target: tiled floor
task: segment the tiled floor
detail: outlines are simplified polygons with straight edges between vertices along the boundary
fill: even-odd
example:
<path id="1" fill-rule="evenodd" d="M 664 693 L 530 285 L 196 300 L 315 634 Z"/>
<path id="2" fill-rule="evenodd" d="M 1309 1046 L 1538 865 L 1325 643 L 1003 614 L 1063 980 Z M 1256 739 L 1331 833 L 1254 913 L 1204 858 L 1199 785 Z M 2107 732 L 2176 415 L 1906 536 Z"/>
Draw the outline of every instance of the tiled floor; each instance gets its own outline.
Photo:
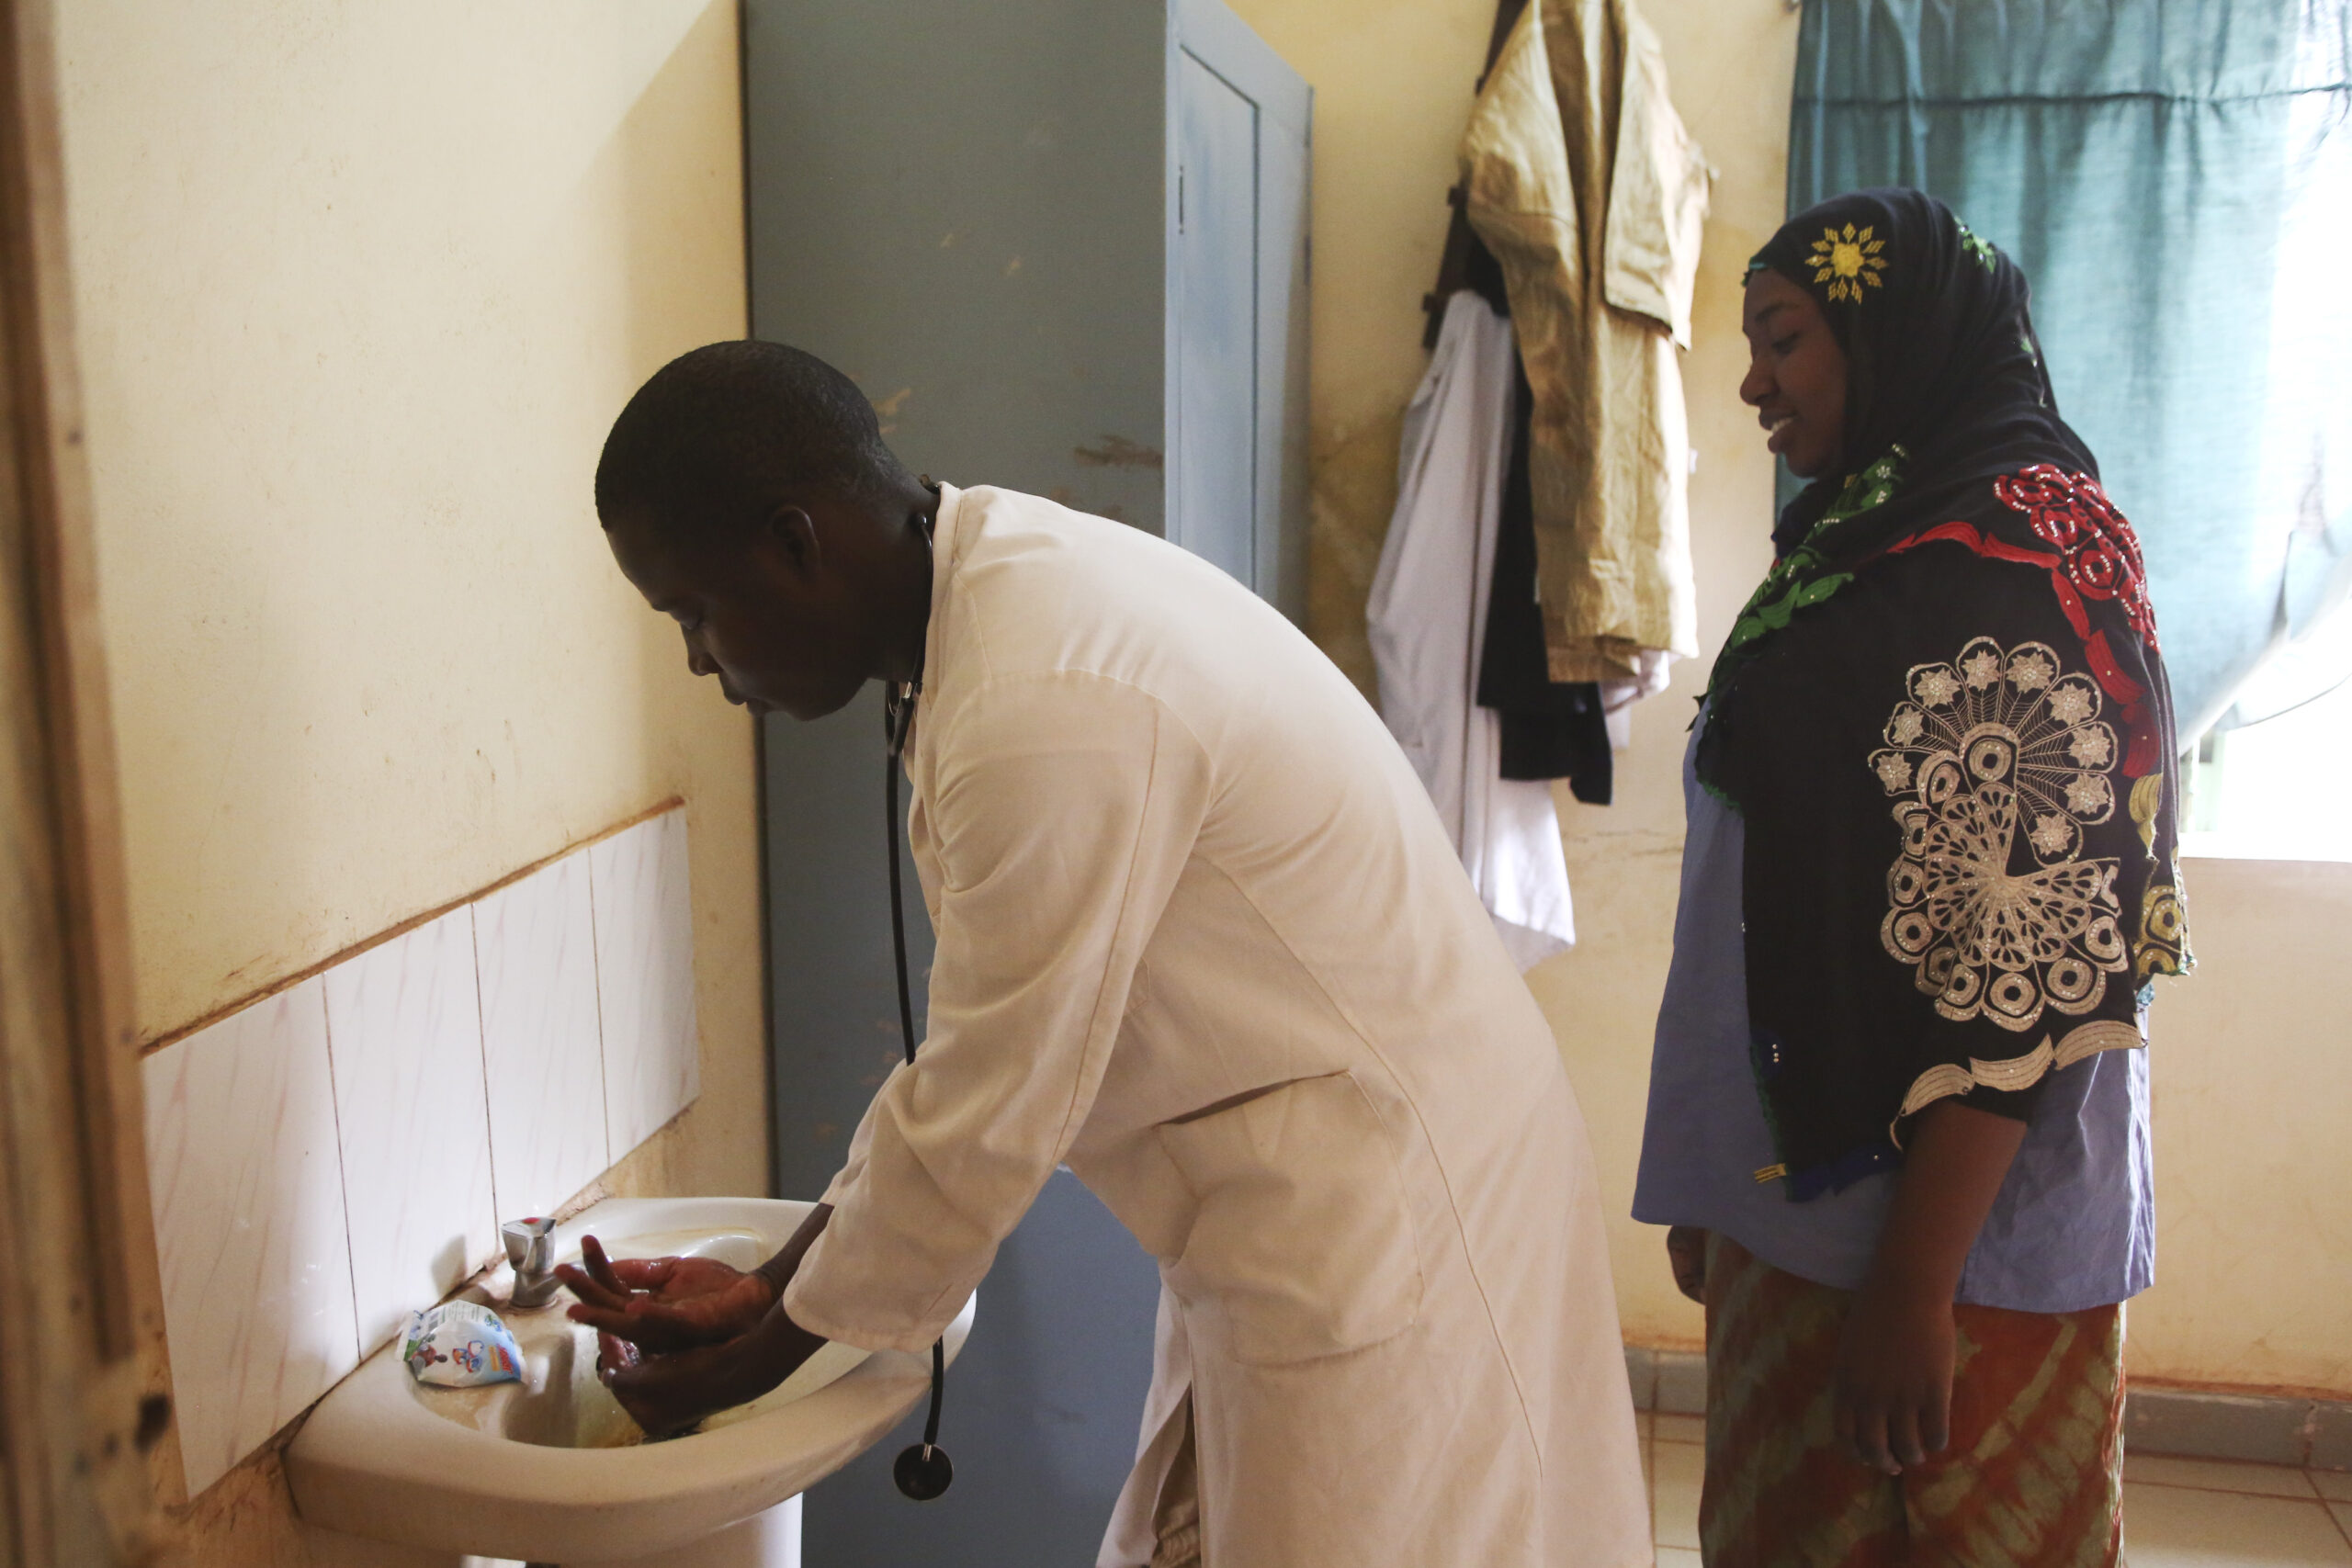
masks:
<path id="1" fill-rule="evenodd" d="M 2352 1473 L 2301 1471 L 2269 1466 L 2143 1455 L 2126 1461 L 2126 1540 L 2130 1568 L 2352 1568 Z M 1699 1568 L 1697 1517 L 1703 1467 L 1703 1422 L 1699 1416 L 1641 1414 L 1640 1423 L 1653 1505 L 1653 1526 L 1659 1568 Z"/>

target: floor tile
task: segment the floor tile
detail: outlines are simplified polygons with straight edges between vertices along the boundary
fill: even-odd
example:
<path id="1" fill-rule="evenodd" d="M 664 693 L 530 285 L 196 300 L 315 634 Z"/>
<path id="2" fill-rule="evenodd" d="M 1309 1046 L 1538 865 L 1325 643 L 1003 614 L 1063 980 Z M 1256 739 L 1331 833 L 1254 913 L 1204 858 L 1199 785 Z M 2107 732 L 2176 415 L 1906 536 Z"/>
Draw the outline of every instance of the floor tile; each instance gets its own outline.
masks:
<path id="1" fill-rule="evenodd" d="M 1704 1466 L 1704 1450 L 1695 1444 L 1662 1442 L 1654 1445 L 1652 1452 L 1653 1473 L 1654 1534 L 1659 1547 L 1699 1548 L 1698 1517 Z"/>
<path id="2" fill-rule="evenodd" d="M 2125 1475 L 2128 1482 L 2171 1487 L 2307 1499 L 2317 1495 L 2304 1472 L 2290 1468 L 2233 1461 L 2189 1459 L 2173 1455 L 2126 1455 Z"/>
<path id="3" fill-rule="evenodd" d="M 2352 1547 L 2319 1502 L 2132 1483 L 2125 1486 L 2126 1550 L 2132 1568 L 2352 1568 Z"/>
<path id="4" fill-rule="evenodd" d="M 1705 1408 L 1705 1360 L 1703 1355 L 1691 1352 L 1657 1352 L 1657 1389 L 1655 1407 L 1660 1411 L 1691 1415 L 1702 1414 Z"/>
<path id="5" fill-rule="evenodd" d="M 202 1491 L 354 1367 L 358 1356 L 322 985 L 312 978 L 144 1058 L 142 1067 L 149 1180 L 186 1482 L 190 1495 Z"/>
<path id="6" fill-rule="evenodd" d="M 1655 1432 L 1658 1441 L 1687 1444 L 1703 1444 L 1705 1438 L 1705 1422 L 1703 1416 L 1684 1415 L 1660 1414 L 1656 1418 Z"/>
<path id="7" fill-rule="evenodd" d="M 1702 1568 L 1702 1558 L 1696 1549 L 1665 1547 L 1657 1550 L 1656 1557 L 1657 1568 Z"/>
<path id="8" fill-rule="evenodd" d="M 2323 1471 L 2314 1471 L 2305 1472 L 2322 1497 L 2352 1502 L 2352 1472 Z"/>
<path id="9" fill-rule="evenodd" d="M 2347 1542 L 2352 1542 L 2352 1502 L 2343 1501 L 2331 1501 L 2326 1506 L 2342 1533 L 2346 1537 Z"/>

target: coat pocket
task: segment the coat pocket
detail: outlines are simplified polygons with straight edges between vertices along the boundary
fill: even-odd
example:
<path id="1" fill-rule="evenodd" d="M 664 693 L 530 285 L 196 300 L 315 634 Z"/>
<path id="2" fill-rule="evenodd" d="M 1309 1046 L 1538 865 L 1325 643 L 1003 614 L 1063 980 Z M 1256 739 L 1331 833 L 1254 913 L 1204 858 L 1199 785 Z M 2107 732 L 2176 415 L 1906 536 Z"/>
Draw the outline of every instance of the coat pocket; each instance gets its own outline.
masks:
<path id="1" fill-rule="evenodd" d="M 1391 1133 L 1354 1077 L 1344 1073 L 1294 1081 L 1209 1115 L 1160 1125 L 1158 1136 L 1199 1204 L 1182 1253 L 1165 1272 L 1168 1284 L 1234 1360 L 1259 1366 L 1295 1362 L 1374 1345 L 1411 1326 L 1419 1314 L 1423 1282 L 1403 1176 Z"/>

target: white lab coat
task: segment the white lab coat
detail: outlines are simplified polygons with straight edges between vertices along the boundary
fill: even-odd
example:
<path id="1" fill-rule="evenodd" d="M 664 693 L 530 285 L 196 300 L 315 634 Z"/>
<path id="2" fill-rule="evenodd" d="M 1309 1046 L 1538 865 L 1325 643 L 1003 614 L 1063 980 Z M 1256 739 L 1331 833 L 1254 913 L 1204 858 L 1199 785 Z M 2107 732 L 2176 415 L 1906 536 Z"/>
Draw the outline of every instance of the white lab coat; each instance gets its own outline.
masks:
<path id="1" fill-rule="evenodd" d="M 1370 594 L 1366 620 L 1379 682 L 1380 712 L 1428 789 L 1474 886 L 1518 965 L 1523 970 L 1574 943 L 1574 927 L 1567 870 L 1550 783 L 1502 779 L 1499 715 L 1477 705 L 1476 694 L 1512 423 L 1515 354 L 1509 325 L 1482 298 L 1465 288 L 1450 299 L 1430 367 L 1406 413 L 1399 468 L 1399 494 Z"/>
<path id="2" fill-rule="evenodd" d="M 826 1198 L 837 1211 L 786 1292 L 786 1308 L 810 1330 L 856 1345 L 924 1350 L 958 1309 L 1057 1164 L 1066 1162 L 1161 1262 L 1164 1327 L 1137 1468 L 1104 1544 L 1105 1563 L 1143 1562 L 1170 1443 L 1168 1422 L 1192 1408 L 1206 1568 L 1609 1568 L 1650 1561 L 1645 1503 L 1592 1159 L 1550 1032 L 1464 876 L 1419 783 L 1368 705 L 1296 628 L 1212 566 L 1145 534 L 1007 491 L 943 491 L 924 692 L 908 758 L 913 853 L 937 936 L 926 1043 L 879 1090 Z"/>

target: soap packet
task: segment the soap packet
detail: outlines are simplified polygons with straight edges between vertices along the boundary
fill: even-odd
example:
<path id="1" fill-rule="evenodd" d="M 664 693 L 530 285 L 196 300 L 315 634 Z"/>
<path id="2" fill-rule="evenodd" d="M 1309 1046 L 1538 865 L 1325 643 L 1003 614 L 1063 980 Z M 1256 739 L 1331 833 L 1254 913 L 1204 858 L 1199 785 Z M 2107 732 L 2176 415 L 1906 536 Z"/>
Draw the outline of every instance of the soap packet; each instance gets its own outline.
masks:
<path id="1" fill-rule="evenodd" d="M 436 1386 L 469 1387 L 521 1379 L 521 1354 L 513 1334 L 493 1311 L 478 1303 L 458 1299 L 411 1314 L 403 1337 L 401 1358 L 417 1382 Z"/>

